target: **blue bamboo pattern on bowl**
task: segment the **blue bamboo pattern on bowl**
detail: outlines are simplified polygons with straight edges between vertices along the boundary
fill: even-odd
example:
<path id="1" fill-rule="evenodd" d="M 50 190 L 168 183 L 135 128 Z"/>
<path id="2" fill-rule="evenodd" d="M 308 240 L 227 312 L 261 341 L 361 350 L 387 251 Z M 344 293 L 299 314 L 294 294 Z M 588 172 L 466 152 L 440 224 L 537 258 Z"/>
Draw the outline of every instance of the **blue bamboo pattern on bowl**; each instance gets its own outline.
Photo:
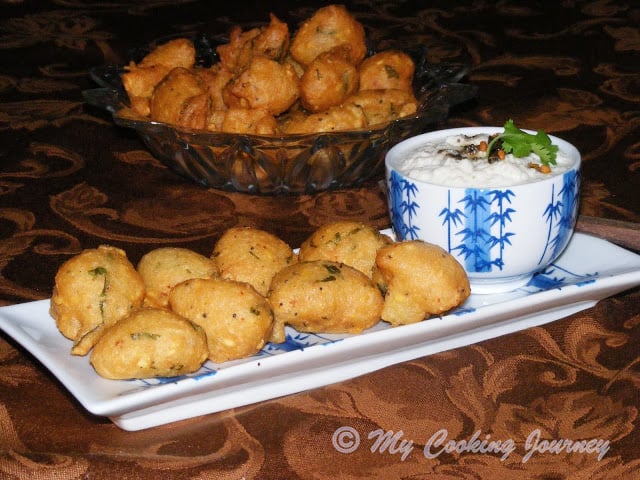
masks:
<path id="1" fill-rule="evenodd" d="M 573 171 L 563 174 L 563 185 L 556 197 L 552 188 L 551 200 L 544 212 L 548 226 L 547 244 L 540 257 L 538 264 L 542 263 L 548 250 L 552 251 L 551 257 L 554 258 L 559 254 L 566 245 L 574 225 L 576 219 L 579 185 L 580 181 L 578 172 Z M 552 233 L 556 228 L 555 235 Z"/>
<path id="2" fill-rule="evenodd" d="M 439 213 L 443 224 L 447 227 L 447 249 L 449 253 L 456 254 L 462 258 L 468 271 L 477 272 L 487 272 L 497 269 L 502 270 L 504 266 L 504 252 L 511 246 L 515 233 L 508 228 L 517 212 L 511 205 L 516 196 L 511 189 L 481 189 L 469 188 L 461 200 L 453 199 L 449 190 L 447 204 Z M 548 203 L 543 214 L 547 228 L 547 237 L 545 245 L 540 253 L 538 264 L 542 264 L 550 258 L 556 258 L 566 245 L 576 220 L 578 195 L 580 181 L 579 172 L 572 171 L 562 174 L 562 186 L 559 191 L 553 185 Z M 392 171 L 390 176 L 389 191 L 392 226 L 399 239 L 417 240 L 420 227 L 411 223 L 421 205 L 414 201 L 419 188 L 415 184 Z"/>
<path id="3" fill-rule="evenodd" d="M 392 227 L 399 239 L 414 240 L 418 238 L 419 227 L 411 224 L 411 220 L 419 207 L 415 200 L 415 196 L 418 189 L 415 184 L 406 180 L 394 171 L 391 171 L 388 194 L 390 198 Z M 405 212 L 409 223 L 405 223 L 404 218 Z"/>
<path id="4" fill-rule="evenodd" d="M 466 219 L 465 228 L 455 233 L 460 237 L 461 243 L 450 251 L 458 251 L 464 259 L 466 270 L 476 272 L 488 272 L 496 268 L 501 270 L 504 266 L 504 250 L 511 245 L 511 237 L 516 234 L 507 230 L 507 224 L 512 221 L 512 216 L 516 211 L 508 206 L 515 195 L 512 190 L 480 190 L 471 188 L 465 190 L 465 196 L 459 201 L 463 205 Z M 492 229 L 495 225 L 499 226 L 497 234 L 492 233 Z"/>
<path id="5" fill-rule="evenodd" d="M 446 225 L 447 229 L 447 250 L 450 254 L 452 251 L 452 229 L 463 223 L 466 216 L 463 211 L 457 208 L 454 209 L 451 204 L 451 191 L 448 189 L 447 196 L 447 205 L 438 215 L 443 218 L 442 225 Z"/>

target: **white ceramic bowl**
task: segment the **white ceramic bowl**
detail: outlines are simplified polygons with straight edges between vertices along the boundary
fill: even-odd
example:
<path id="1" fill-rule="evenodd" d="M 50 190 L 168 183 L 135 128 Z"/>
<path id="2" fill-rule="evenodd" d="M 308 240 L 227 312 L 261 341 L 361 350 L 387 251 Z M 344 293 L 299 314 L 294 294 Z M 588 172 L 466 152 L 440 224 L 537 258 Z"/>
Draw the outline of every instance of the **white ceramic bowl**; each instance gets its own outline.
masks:
<path id="1" fill-rule="evenodd" d="M 455 256 L 467 272 L 473 294 L 491 294 L 514 290 L 529 283 L 535 273 L 544 270 L 563 252 L 573 233 L 578 212 L 581 156 L 577 149 L 570 143 L 550 135 L 553 144 L 557 145 L 563 154 L 575 159 L 573 166 L 566 172 L 529 183 L 505 187 L 473 188 L 444 186 L 411 178 L 400 172 L 399 167 L 411 152 L 427 143 L 439 141 L 453 135 L 470 135 L 501 133 L 504 129 L 500 127 L 469 127 L 436 131 L 409 138 L 390 149 L 385 158 L 389 208 L 393 230 L 399 240 L 421 239 L 440 246 Z"/>

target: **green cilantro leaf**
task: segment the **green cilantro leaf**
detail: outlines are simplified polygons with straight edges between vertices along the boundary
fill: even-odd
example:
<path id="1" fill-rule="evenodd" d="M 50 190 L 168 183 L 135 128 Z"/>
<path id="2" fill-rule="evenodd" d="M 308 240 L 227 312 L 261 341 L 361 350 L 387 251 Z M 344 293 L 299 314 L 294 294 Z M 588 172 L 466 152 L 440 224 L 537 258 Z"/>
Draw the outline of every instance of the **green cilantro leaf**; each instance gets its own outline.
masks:
<path id="1" fill-rule="evenodd" d="M 504 126 L 504 133 L 498 135 L 491 140 L 488 147 L 488 153 L 491 154 L 493 149 L 498 147 L 500 141 L 505 153 L 510 153 L 517 157 L 525 157 L 533 152 L 538 155 L 542 164 L 547 165 L 551 164 L 555 165 L 558 149 L 557 145 L 552 144 L 550 137 L 542 130 L 538 130 L 535 135 L 524 132 L 515 126 L 513 120 L 509 119 Z"/>

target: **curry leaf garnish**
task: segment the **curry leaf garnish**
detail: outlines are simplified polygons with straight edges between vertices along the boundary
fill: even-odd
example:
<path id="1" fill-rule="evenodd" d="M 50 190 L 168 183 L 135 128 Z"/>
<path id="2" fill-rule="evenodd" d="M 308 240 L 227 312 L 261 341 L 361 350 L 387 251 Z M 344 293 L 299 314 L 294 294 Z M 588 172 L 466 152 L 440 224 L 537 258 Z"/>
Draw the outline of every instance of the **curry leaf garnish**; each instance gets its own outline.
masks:
<path id="1" fill-rule="evenodd" d="M 148 339 L 155 340 L 161 337 L 159 336 L 161 335 L 157 334 L 143 331 L 144 332 L 135 332 L 130 334 L 131 340 Z"/>
<path id="2" fill-rule="evenodd" d="M 392 66 L 385 63 L 384 68 L 384 69 L 388 77 L 396 79 L 399 78 L 399 74 L 397 70 Z"/>
<path id="3" fill-rule="evenodd" d="M 323 278 L 324 279 L 319 280 L 319 282 L 326 282 L 335 281 L 337 280 L 335 276 L 331 275 L 328 276 Z"/>
<path id="4" fill-rule="evenodd" d="M 502 149 L 505 153 L 510 153 L 517 157 L 525 157 L 533 152 L 538 155 L 542 164 L 547 165 L 551 164 L 555 165 L 558 149 L 557 145 L 552 144 L 550 137 L 542 130 L 538 130 L 536 134 L 530 134 L 521 130 L 515 126 L 513 120 L 509 119 L 504 126 L 504 132 L 491 139 L 488 146 L 488 154 L 490 155 L 500 144 Z"/>
<path id="5" fill-rule="evenodd" d="M 329 275 L 328 276 L 321 279 L 320 282 L 324 282 L 335 281 L 337 280 L 336 275 L 340 275 L 341 271 L 339 267 L 335 265 L 327 264 L 323 264 L 324 268 L 328 271 Z"/>
<path id="6" fill-rule="evenodd" d="M 340 268 L 334 265 L 328 264 L 323 264 L 323 265 L 327 271 L 331 274 L 340 274 L 341 272 Z"/>
<path id="7" fill-rule="evenodd" d="M 103 288 L 100 294 L 99 311 L 100 309 L 101 316 L 105 317 L 104 316 L 104 311 L 106 298 L 106 294 L 109 287 L 109 283 L 107 275 L 107 268 L 100 266 L 92 270 L 89 270 L 89 274 L 96 277 L 99 275 L 103 276 L 104 280 L 103 281 Z"/>
<path id="8" fill-rule="evenodd" d="M 108 274 L 107 273 L 107 271 L 105 267 L 102 267 L 100 266 L 88 271 L 89 274 L 93 276 L 104 275 Z"/>

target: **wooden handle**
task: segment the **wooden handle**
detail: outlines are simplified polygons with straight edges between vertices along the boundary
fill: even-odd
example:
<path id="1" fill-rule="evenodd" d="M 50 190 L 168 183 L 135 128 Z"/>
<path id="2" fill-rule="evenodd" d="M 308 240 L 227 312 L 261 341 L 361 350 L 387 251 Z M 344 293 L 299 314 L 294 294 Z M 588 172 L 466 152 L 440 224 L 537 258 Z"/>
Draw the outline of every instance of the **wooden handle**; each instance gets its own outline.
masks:
<path id="1" fill-rule="evenodd" d="M 619 245 L 636 251 L 640 251 L 640 223 L 638 223 L 580 215 L 577 220 L 576 231 L 593 235 L 607 240 Z"/>

